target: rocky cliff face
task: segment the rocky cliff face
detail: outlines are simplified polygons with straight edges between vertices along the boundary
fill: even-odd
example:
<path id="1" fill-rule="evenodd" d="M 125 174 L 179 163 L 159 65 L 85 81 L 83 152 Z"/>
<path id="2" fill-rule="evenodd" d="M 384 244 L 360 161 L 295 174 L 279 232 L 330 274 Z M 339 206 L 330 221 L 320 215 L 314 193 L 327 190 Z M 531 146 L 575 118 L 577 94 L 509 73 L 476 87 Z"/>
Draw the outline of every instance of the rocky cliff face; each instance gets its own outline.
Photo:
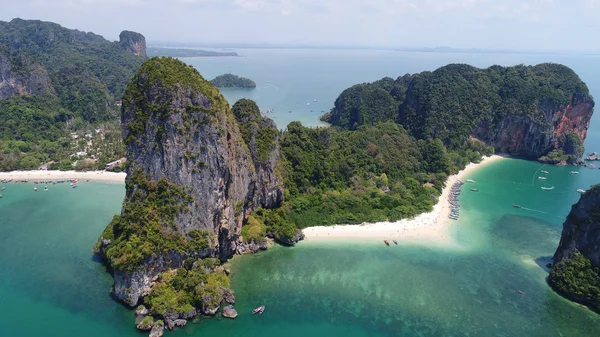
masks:
<path id="1" fill-rule="evenodd" d="M 224 260 L 232 256 L 241 244 L 240 233 L 247 214 L 258 206 L 269 207 L 279 206 L 282 196 L 280 182 L 274 172 L 279 156 L 277 147 L 268 147 L 266 156 L 255 164 L 227 102 L 214 86 L 204 80 L 196 70 L 182 62 L 171 58 L 153 58 L 145 63 L 134 77 L 123 97 L 122 122 L 123 136 L 127 145 L 127 189 L 122 214 L 114 219 L 105 232 L 99 248 L 114 269 L 115 279 L 115 294 L 126 303 L 133 306 L 149 291 L 153 279 L 160 273 L 168 269 L 181 267 L 187 257 L 202 258 L 212 256 Z M 148 246 L 132 255 L 128 252 L 133 237 L 138 238 Z"/>
<path id="2" fill-rule="evenodd" d="M 252 201 L 254 206 L 259 206 L 265 208 L 275 208 L 280 206 L 283 199 L 283 179 L 280 174 L 280 155 L 279 148 L 278 131 L 275 124 L 271 119 L 261 116 L 259 108 L 253 100 L 241 99 L 233 105 L 232 110 L 234 114 L 241 131 L 242 136 L 250 151 L 256 172 L 256 181 L 253 182 L 250 191 L 253 196 Z"/>
<path id="3" fill-rule="evenodd" d="M 596 185 L 582 195 L 580 199 L 572 208 L 563 226 L 560 243 L 553 257 L 554 263 L 548 279 L 549 284 L 558 292 L 569 299 L 586 305 L 600 312 L 600 185 Z"/>
<path id="4" fill-rule="evenodd" d="M 145 57 L 147 56 L 146 49 L 146 43 L 145 38 L 142 34 L 130 31 L 122 31 L 119 36 L 119 43 L 124 49 L 128 50 L 137 56 L 141 56 Z"/>
<path id="5" fill-rule="evenodd" d="M 12 50 L 5 46 L 0 45 L 0 100 L 17 95 L 55 95 L 50 79 L 44 67 L 38 63 L 31 60 L 20 51 Z"/>
<path id="6" fill-rule="evenodd" d="M 584 256 L 589 259 L 593 266 L 600 267 L 600 185 L 596 185 L 584 194 L 577 203 L 573 205 L 571 211 L 563 225 L 563 229 L 559 245 L 554 255 L 554 262 L 558 263 L 569 257 L 576 251 L 580 252 Z"/>
<path id="7" fill-rule="evenodd" d="M 515 114 L 498 116 L 492 121 L 486 119 L 481 121 L 471 135 L 494 147 L 496 151 L 518 156 L 537 158 L 555 149 L 560 149 L 564 147 L 567 134 L 571 133 L 577 135 L 581 140 L 585 140 L 595 103 L 589 95 L 580 93 L 574 93 L 571 99 L 571 103 L 567 105 L 559 105 L 547 103 L 542 103 L 537 106 L 538 113 L 535 117 Z"/>

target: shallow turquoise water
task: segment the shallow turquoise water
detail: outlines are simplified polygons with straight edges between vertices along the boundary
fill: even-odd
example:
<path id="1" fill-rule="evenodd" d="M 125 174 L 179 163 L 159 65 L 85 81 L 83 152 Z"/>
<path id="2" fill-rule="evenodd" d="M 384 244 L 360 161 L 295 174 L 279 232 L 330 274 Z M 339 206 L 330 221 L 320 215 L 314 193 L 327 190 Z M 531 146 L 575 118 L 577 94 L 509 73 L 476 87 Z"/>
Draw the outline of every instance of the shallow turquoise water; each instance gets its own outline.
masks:
<path id="1" fill-rule="evenodd" d="M 234 321 L 221 318 L 204 319 L 174 332 L 172 336 L 226 335 L 231 336 L 332 336 L 591 336 L 600 334 L 600 316 L 565 300 L 550 290 L 545 282 L 546 273 L 542 267 L 553 253 L 558 242 L 563 218 L 578 197 L 575 189 L 600 181 L 600 170 L 580 169 L 581 175 L 569 175 L 571 168 L 543 167 L 550 172 L 547 181 L 556 187 L 551 191 L 541 190 L 536 179 L 541 164 L 511 159 L 487 165 L 472 175 L 480 192 L 463 192 L 461 218 L 455 225 L 455 234 L 460 244 L 460 249 L 406 244 L 389 247 L 352 241 L 342 243 L 304 242 L 293 248 L 280 247 L 252 256 L 238 257 L 231 262 L 239 317 Z M 121 185 L 85 183 L 75 191 L 65 185 L 51 185 L 49 191 L 33 192 L 33 184 L 9 184 L 0 203 L 0 315 L 6 336 L 42 336 L 46 335 L 69 336 L 140 336 L 133 327 L 133 314 L 109 297 L 112 280 L 101 265 L 92 259 L 91 247 L 113 213 L 119 210 L 124 191 Z M 263 303 L 268 308 L 262 317 L 250 315 L 250 309 Z M 517 209 L 510 205 L 519 202 L 525 208 Z"/>
<path id="2" fill-rule="evenodd" d="M 240 316 L 235 320 L 211 318 L 175 331 L 172 336 L 398 336 L 600 336 L 600 316 L 565 300 L 552 292 L 545 283 L 546 272 L 542 268 L 557 246 L 562 222 L 579 195 L 576 190 L 600 182 L 600 170 L 578 168 L 580 175 L 569 175 L 570 167 L 543 167 L 550 173 L 545 181 L 538 179 L 542 164 L 512 159 L 490 164 L 472 175 L 479 192 L 464 191 L 461 201 L 461 218 L 452 227 L 461 249 L 448 249 L 406 244 L 388 247 L 381 244 L 304 242 L 293 248 L 278 247 L 256 255 L 237 258 L 232 262 L 233 282 Z M 0 205 L 0 336 L 32 337 L 41 336 L 142 336 L 133 327 L 133 314 L 109 296 L 112 279 L 102 266 L 92 259 L 91 247 L 113 215 L 119 212 L 124 193 L 123 185 L 85 183 L 75 191 L 65 185 L 51 185 L 49 191 L 33 192 L 33 184 L 8 184 Z M 275 109 L 274 118 L 280 127 L 295 118 L 308 125 L 316 125 L 320 110 L 328 110 L 341 90 L 357 82 L 370 81 L 386 76 L 426 70 L 451 62 L 466 62 L 481 66 L 549 61 L 565 63 L 576 69 L 596 96 L 600 97 L 600 64 L 597 57 L 558 55 L 493 55 L 382 52 L 378 51 L 279 51 L 258 50 L 244 52 L 246 57 L 185 60 L 197 66 L 207 78 L 229 71 L 255 80 L 259 86 L 256 90 L 224 94 L 232 102 L 236 96 L 255 98 L 263 110 Z M 592 122 L 586 143 L 588 151 L 600 149 L 600 129 L 597 114 Z M 261 317 L 249 315 L 251 308 L 266 304 L 267 311 Z M 513 202 L 522 205 L 522 209 L 512 208 Z M 543 191 L 542 186 L 555 188 Z"/>

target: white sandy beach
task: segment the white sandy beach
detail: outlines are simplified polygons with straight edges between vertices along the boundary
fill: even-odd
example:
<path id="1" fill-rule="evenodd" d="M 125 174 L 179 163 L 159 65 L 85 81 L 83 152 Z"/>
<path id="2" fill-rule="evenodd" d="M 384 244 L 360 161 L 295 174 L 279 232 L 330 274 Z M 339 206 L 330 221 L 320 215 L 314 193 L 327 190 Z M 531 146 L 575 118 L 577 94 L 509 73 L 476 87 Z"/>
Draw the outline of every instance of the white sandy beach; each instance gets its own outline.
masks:
<path id="1" fill-rule="evenodd" d="M 53 171 L 36 170 L 32 171 L 22 171 L 0 172 L 0 180 L 12 179 L 13 181 L 24 180 L 30 180 L 30 182 L 37 180 L 67 180 L 78 179 L 81 181 L 87 181 L 85 180 L 96 181 L 118 183 L 123 183 L 124 185 L 126 174 L 123 172 L 118 173 L 105 171 Z"/>
<path id="2" fill-rule="evenodd" d="M 465 181 L 473 171 L 487 164 L 505 158 L 498 155 L 493 155 L 485 158 L 478 164 L 471 163 L 463 170 L 449 177 L 438 201 L 431 212 L 422 214 L 412 219 L 405 219 L 395 222 L 364 223 L 359 225 L 342 225 L 309 227 L 303 230 L 306 240 L 333 239 L 344 239 L 387 240 L 433 242 L 437 244 L 454 245 L 455 241 L 451 235 L 451 227 L 454 221 L 449 219 L 450 209 L 448 198 L 452 185 L 459 179 Z"/>

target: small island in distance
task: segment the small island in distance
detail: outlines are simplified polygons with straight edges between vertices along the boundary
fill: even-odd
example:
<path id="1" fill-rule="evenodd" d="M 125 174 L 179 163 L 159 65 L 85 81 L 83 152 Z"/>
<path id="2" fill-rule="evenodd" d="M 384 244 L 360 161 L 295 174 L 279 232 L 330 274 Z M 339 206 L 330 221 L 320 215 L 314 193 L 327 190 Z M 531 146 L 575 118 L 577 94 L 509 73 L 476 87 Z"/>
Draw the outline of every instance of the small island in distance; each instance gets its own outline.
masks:
<path id="1" fill-rule="evenodd" d="M 150 57 L 158 56 L 175 57 L 215 57 L 232 56 L 236 57 L 239 56 L 236 52 L 232 51 L 223 52 L 211 51 L 196 49 L 175 48 L 161 47 L 147 47 L 147 55 Z"/>
<path id="2" fill-rule="evenodd" d="M 256 83 L 249 79 L 231 74 L 227 73 L 229 74 L 224 74 L 216 77 L 210 81 L 213 85 L 219 88 L 256 88 Z"/>

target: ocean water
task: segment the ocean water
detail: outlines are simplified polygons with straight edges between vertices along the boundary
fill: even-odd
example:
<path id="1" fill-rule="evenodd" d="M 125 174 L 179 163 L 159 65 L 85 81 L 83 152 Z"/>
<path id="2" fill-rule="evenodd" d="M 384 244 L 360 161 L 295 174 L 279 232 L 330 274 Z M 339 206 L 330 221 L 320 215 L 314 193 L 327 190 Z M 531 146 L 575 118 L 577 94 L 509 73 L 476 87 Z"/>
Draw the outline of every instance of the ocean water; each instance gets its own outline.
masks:
<path id="1" fill-rule="evenodd" d="M 484 166 L 471 176 L 480 192 L 465 191 L 461 197 L 461 218 L 453 224 L 453 233 L 459 243 L 459 249 L 405 243 L 389 247 L 381 243 L 305 241 L 292 248 L 279 247 L 251 256 L 237 257 L 230 262 L 239 315 L 237 319 L 209 318 L 176 330 L 168 336 L 427 336 L 600 336 L 600 316 L 555 294 L 545 283 L 546 272 L 543 267 L 557 247 L 563 220 L 580 195 L 575 191 L 600 182 L 600 169 L 545 166 L 537 162 L 509 159 Z M 92 246 L 112 216 L 120 211 L 124 188 L 116 184 L 84 183 L 76 190 L 64 185 L 50 185 L 48 191 L 33 192 L 34 184 L 7 184 L 0 206 L 0 336 L 30 337 L 43 336 L 87 337 L 92 336 L 143 336 L 135 330 L 133 313 L 109 297 L 112 278 L 91 255 Z M 258 50 L 241 52 L 247 57 L 231 59 L 198 59 L 191 61 L 208 78 L 226 71 L 251 78 L 260 86 L 251 93 L 263 110 L 273 109 L 278 125 L 285 123 L 285 118 L 302 120 L 306 125 L 317 125 L 318 113 L 305 110 L 306 101 L 314 97 L 328 109 L 340 90 L 354 83 L 374 80 L 384 76 L 425 70 L 450 62 L 467 62 L 481 66 L 497 63 L 506 64 L 564 60 L 574 67 L 594 92 L 598 92 L 600 73 L 597 58 L 561 55 L 506 55 L 430 54 L 402 55 L 392 52 L 368 51 L 275 51 Z M 589 152 L 600 147 L 600 125 L 595 116 L 585 145 Z M 263 316 L 251 315 L 249 310 L 259 305 L 267 305 Z M 261 89 L 265 78 L 280 90 Z M 546 180 L 539 180 L 542 169 L 549 172 Z M 328 71 L 318 80 L 313 74 Z M 512 207 L 513 202 L 522 205 L 520 209 Z M 576 168 L 581 174 L 568 174 Z"/>

